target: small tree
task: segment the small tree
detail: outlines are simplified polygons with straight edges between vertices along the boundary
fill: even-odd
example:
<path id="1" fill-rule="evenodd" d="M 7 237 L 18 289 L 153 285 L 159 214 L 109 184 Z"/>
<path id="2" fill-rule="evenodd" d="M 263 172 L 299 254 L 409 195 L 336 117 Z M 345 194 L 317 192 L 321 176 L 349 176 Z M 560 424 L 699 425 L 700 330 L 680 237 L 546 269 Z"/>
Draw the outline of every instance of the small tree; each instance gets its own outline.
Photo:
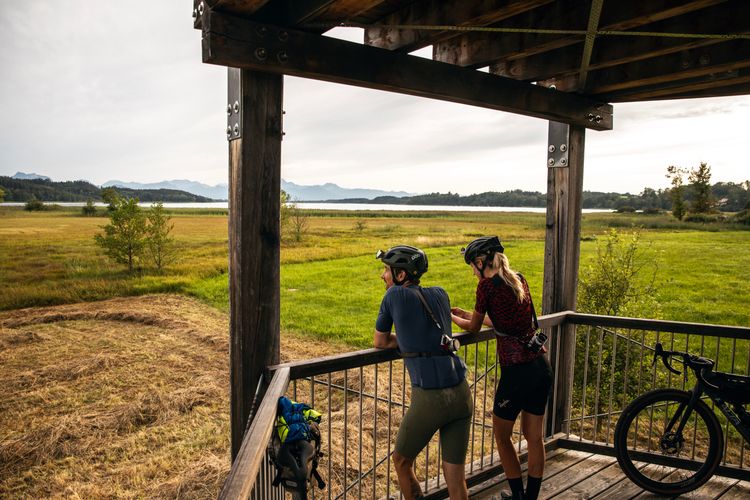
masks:
<path id="1" fill-rule="evenodd" d="M 6 193 L 5 194 L 5 190 L 1 187 L 0 188 L 0 203 L 4 202 L 4 198 Z"/>
<path id="2" fill-rule="evenodd" d="M 108 211 L 113 212 L 116 208 L 117 200 L 121 199 L 119 193 L 112 187 L 106 187 L 101 190 L 101 196 L 103 201 L 108 204 Z"/>
<path id="3" fill-rule="evenodd" d="M 96 208 L 93 201 L 94 200 L 88 199 L 86 203 L 87 204 L 82 207 L 82 214 L 85 216 L 92 216 L 96 215 Z"/>
<path id="4" fill-rule="evenodd" d="M 174 226 L 170 223 L 171 217 L 166 214 L 162 203 L 159 202 L 152 205 L 150 210 L 146 217 L 148 224 L 146 228 L 146 241 L 145 246 L 146 252 L 157 270 L 161 271 L 164 266 L 174 261 L 175 255 L 174 238 L 170 237 L 170 233 Z"/>
<path id="5" fill-rule="evenodd" d="M 290 205 L 291 200 L 289 194 L 282 189 L 280 192 L 280 232 L 283 234 L 289 222 L 291 210 Z"/>
<path id="6" fill-rule="evenodd" d="M 701 214 L 709 213 L 713 210 L 714 202 L 711 193 L 711 186 L 710 182 L 711 176 L 711 168 L 705 162 L 701 162 L 700 166 L 690 171 L 689 176 L 689 186 L 694 196 L 691 208 L 691 212 Z"/>
<path id="7" fill-rule="evenodd" d="M 303 237 L 307 232 L 309 228 L 309 215 L 304 210 L 299 207 L 297 203 L 292 203 L 290 206 L 290 219 L 294 240 L 298 242 L 302 241 Z"/>
<path id="8" fill-rule="evenodd" d="M 670 179 L 672 187 L 670 191 L 670 196 L 672 203 L 672 215 L 679 220 L 682 220 L 686 212 L 686 208 L 684 198 L 684 183 L 683 178 L 687 171 L 675 166 L 669 166 L 667 169 L 668 172 L 666 177 Z"/>
<path id="9" fill-rule="evenodd" d="M 141 257 L 146 241 L 146 219 L 138 203 L 138 199 L 134 198 L 125 199 L 118 196 L 113 201 L 114 208 L 110 212 L 110 223 L 103 227 L 104 234 L 96 234 L 95 239 L 96 243 L 104 249 L 106 254 L 118 263 L 127 264 L 129 272 L 133 271 L 135 265 Z"/>

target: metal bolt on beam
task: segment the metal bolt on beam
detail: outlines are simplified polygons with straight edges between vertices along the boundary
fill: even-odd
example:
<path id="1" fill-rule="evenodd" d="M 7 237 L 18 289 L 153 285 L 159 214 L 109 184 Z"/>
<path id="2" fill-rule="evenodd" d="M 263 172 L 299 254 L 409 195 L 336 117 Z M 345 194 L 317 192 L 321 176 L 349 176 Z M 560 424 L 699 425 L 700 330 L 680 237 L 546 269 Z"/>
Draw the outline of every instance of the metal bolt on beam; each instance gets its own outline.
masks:
<path id="1" fill-rule="evenodd" d="M 228 139 L 231 138 L 232 132 L 232 128 L 231 126 L 227 126 L 226 133 Z"/>
<path id="2" fill-rule="evenodd" d="M 205 7 L 204 2 L 201 2 L 198 7 L 198 13 L 201 17 L 205 11 Z"/>
<path id="3" fill-rule="evenodd" d="M 560 164 L 564 166 L 567 165 L 567 159 L 565 158 L 561 158 L 560 160 Z"/>
<path id="4" fill-rule="evenodd" d="M 230 115 L 232 114 L 232 108 L 231 104 L 228 104 L 227 107 L 227 114 Z"/>
<path id="5" fill-rule="evenodd" d="M 562 152 L 566 152 L 567 150 L 567 145 L 565 144 L 561 144 L 560 147 L 560 151 Z"/>
<path id="6" fill-rule="evenodd" d="M 280 31 L 278 35 L 278 39 L 283 42 L 287 41 L 289 36 L 288 32 L 286 31 Z"/>
<path id="7" fill-rule="evenodd" d="M 260 47 L 255 50 L 255 55 L 258 60 L 263 61 L 267 58 L 267 53 L 265 48 L 261 47 Z"/>
<path id="8" fill-rule="evenodd" d="M 288 56 L 286 52 L 284 51 L 282 51 L 278 53 L 277 58 L 280 63 L 284 63 L 287 62 L 288 58 Z"/>
<path id="9" fill-rule="evenodd" d="M 239 106 L 239 102 L 237 101 L 235 101 L 233 106 L 233 110 L 235 114 L 238 114 L 239 112 L 240 107 Z"/>
<path id="10" fill-rule="evenodd" d="M 555 150 L 555 146 L 553 145 L 549 145 L 548 148 L 548 152 L 553 153 Z"/>
<path id="11" fill-rule="evenodd" d="M 238 137 L 239 135 L 239 125 L 237 124 L 236 123 L 233 129 L 233 133 L 235 137 Z"/>
<path id="12" fill-rule="evenodd" d="M 548 165 L 550 166 L 554 166 L 555 162 L 556 161 L 552 158 L 548 159 Z"/>

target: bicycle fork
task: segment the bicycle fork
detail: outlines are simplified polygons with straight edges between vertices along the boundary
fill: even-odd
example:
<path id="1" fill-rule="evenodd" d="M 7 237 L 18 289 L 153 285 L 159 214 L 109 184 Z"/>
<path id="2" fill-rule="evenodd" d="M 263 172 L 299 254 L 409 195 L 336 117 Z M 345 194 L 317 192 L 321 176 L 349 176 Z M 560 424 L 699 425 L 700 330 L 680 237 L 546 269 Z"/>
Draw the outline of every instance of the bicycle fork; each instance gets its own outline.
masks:
<path id="1" fill-rule="evenodd" d="M 692 390 L 690 399 L 687 404 L 680 404 L 668 423 L 660 440 L 660 447 L 662 451 L 672 455 L 677 454 L 682 449 L 683 437 L 683 431 L 698 401 L 704 392 L 698 383 Z M 679 423 L 674 431 L 672 430 L 679 419 Z"/>

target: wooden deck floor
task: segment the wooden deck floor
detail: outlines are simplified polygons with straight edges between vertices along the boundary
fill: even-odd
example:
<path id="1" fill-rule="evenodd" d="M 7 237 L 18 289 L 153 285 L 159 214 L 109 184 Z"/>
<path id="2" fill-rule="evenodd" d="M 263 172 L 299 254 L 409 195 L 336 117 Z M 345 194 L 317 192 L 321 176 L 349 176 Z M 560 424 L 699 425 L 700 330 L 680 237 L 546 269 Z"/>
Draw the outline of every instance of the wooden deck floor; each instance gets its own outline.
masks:
<path id="1" fill-rule="evenodd" d="M 665 498 L 654 495 L 639 488 L 626 478 L 616 462 L 616 458 L 571 450 L 557 449 L 548 453 L 544 478 L 540 495 L 540 499 L 589 499 L 605 500 Z M 699 489 L 679 497 L 693 499 L 750 500 L 750 482 L 719 477 L 715 477 Z M 501 490 L 509 490 L 508 483 L 502 476 L 470 490 L 470 497 L 475 500 L 499 500 Z M 660 466 L 648 465 L 647 467 L 655 468 L 654 472 L 668 474 L 668 469 Z"/>

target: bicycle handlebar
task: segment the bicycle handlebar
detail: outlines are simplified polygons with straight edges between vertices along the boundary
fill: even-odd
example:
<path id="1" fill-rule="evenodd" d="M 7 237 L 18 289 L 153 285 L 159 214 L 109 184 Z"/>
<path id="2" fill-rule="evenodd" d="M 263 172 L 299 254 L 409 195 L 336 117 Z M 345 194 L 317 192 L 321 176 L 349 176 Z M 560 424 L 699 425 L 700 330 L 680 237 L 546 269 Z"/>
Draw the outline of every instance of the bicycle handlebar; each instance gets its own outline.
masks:
<path id="1" fill-rule="evenodd" d="M 669 359 L 674 356 L 681 357 L 684 365 L 693 370 L 700 381 L 707 386 L 718 391 L 719 388 L 705 379 L 704 373 L 710 372 L 715 364 L 713 360 L 706 358 L 689 354 L 685 352 L 664 350 L 661 343 L 657 343 L 655 347 L 653 363 L 655 364 L 658 357 L 662 358 L 663 363 L 668 370 L 676 374 L 683 373 L 671 366 Z"/>

